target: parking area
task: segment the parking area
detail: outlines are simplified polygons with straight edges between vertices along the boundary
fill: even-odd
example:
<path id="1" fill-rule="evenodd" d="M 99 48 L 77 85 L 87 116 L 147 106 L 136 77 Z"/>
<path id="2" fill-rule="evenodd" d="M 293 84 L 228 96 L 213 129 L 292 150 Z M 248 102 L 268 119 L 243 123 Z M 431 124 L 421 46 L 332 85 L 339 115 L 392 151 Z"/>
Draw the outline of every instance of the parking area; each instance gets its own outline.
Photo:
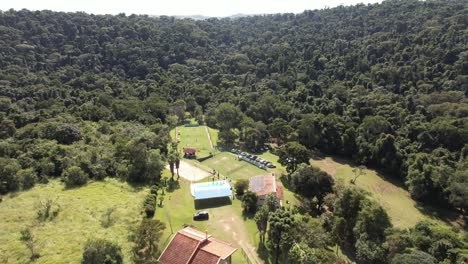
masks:
<path id="1" fill-rule="evenodd" d="M 261 169 L 265 170 L 268 168 L 276 168 L 276 166 L 270 161 L 264 159 L 254 154 L 248 153 L 249 152 L 244 152 L 238 149 L 234 148 L 230 150 L 230 152 L 237 155 L 237 159 L 241 161 L 245 161 L 251 164 L 256 166 Z M 269 149 L 266 148 L 265 151 Z M 264 151 L 262 148 L 261 151 Z"/>

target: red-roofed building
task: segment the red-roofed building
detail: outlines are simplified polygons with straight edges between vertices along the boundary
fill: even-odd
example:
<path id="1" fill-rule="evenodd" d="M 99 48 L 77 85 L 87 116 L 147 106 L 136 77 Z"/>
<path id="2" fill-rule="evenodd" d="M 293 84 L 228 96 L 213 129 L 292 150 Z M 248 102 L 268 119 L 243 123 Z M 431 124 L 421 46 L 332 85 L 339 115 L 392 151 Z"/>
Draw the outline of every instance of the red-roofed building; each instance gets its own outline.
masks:
<path id="1" fill-rule="evenodd" d="M 179 231 L 178 231 L 171 241 L 164 250 L 158 260 L 162 264 L 232 264 L 231 255 L 238 249 L 233 247 L 228 243 L 212 237 L 212 236 L 189 227 L 187 227 Z"/>
<path id="2" fill-rule="evenodd" d="M 194 148 L 183 148 L 184 156 L 184 158 L 195 158 L 196 156 L 196 149 Z"/>
<path id="3" fill-rule="evenodd" d="M 259 207 L 265 203 L 267 195 L 272 194 L 276 197 L 278 206 L 280 207 L 282 206 L 281 201 L 284 197 L 283 187 L 280 182 L 276 182 L 276 177 L 272 174 L 256 176 L 250 178 L 249 186 L 249 190 L 256 193 L 258 197 L 257 204 Z"/>

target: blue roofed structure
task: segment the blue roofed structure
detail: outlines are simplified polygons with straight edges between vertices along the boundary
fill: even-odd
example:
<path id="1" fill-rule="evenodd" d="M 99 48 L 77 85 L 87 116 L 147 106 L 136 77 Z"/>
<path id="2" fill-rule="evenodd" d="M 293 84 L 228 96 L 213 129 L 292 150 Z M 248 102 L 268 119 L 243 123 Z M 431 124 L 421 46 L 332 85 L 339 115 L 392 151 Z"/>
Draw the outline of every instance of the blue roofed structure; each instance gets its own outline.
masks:
<path id="1" fill-rule="evenodd" d="M 228 197 L 232 196 L 232 189 L 229 183 L 229 181 L 225 180 L 226 181 L 222 181 L 208 182 L 192 184 L 191 187 L 191 192 L 195 199 L 196 200 L 215 198 L 224 197 Z"/>

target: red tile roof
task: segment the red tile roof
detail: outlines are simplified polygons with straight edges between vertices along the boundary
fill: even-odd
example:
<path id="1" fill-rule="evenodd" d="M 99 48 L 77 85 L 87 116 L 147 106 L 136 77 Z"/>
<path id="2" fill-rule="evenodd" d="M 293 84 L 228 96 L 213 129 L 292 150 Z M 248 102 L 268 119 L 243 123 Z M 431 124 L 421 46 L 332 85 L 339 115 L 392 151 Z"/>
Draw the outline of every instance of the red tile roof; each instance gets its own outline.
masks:
<path id="1" fill-rule="evenodd" d="M 159 259 L 160 263 L 165 264 L 184 264 L 188 263 L 194 252 L 198 248 L 199 241 L 190 237 L 180 233 L 176 233 L 175 237 L 172 240 L 169 245 L 168 245 Z"/>
<path id="2" fill-rule="evenodd" d="M 176 234 L 159 258 L 159 262 L 162 264 L 217 264 L 220 259 L 225 259 L 234 253 L 237 249 L 233 247 L 229 244 L 223 241 L 216 239 L 205 233 L 189 227 L 187 227 L 175 233 Z"/>
<path id="3" fill-rule="evenodd" d="M 196 149 L 194 148 L 183 148 L 184 153 L 187 154 L 192 155 L 196 153 Z"/>
<path id="4" fill-rule="evenodd" d="M 219 261 L 219 256 L 212 254 L 203 250 L 197 250 L 192 259 L 190 262 L 192 264 L 217 264 Z"/>

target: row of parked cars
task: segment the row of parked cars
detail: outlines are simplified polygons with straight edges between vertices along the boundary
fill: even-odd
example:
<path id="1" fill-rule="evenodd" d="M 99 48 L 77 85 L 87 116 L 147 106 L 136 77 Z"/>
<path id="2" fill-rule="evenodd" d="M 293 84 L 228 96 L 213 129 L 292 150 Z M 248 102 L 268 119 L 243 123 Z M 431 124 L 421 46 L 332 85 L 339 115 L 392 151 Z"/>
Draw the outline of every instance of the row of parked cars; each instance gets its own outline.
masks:
<path id="1" fill-rule="evenodd" d="M 231 152 L 238 155 L 239 160 L 243 160 L 248 162 L 262 169 L 271 168 L 276 168 L 276 166 L 271 162 L 255 155 L 245 152 L 243 152 L 237 149 L 231 149 Z"/>

